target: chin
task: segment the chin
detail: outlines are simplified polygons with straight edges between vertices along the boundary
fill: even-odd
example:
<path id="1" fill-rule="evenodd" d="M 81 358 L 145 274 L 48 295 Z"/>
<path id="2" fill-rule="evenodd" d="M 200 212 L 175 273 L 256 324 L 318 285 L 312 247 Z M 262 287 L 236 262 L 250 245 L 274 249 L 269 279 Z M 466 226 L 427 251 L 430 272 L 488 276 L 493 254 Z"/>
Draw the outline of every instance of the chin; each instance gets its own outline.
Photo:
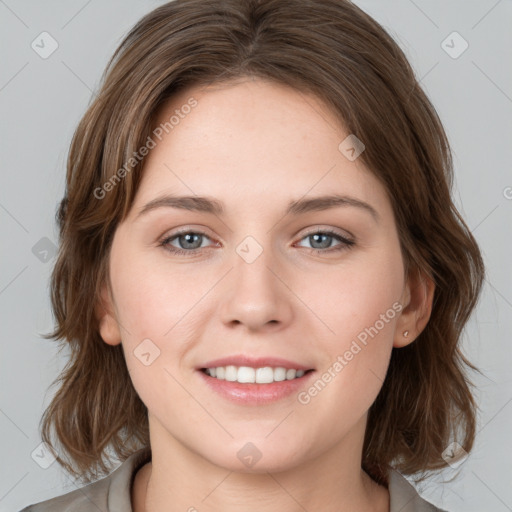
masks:
<path id="1" fill-rule="evenodd" d="M 268 440 L 261 440 L 258 438 L 253 441 L 246 440 L 233 442 L 229 446 L 224 448 L 222 454 L 217 453 L 213 454 L 211 458 L 207 457 L 214 464 L 227 470 L 239 473 L 262 474 L 286 471 L 294 467 L 300 463 L 300 455 L 297 446 L 279 447 L 274 445 Z"/>

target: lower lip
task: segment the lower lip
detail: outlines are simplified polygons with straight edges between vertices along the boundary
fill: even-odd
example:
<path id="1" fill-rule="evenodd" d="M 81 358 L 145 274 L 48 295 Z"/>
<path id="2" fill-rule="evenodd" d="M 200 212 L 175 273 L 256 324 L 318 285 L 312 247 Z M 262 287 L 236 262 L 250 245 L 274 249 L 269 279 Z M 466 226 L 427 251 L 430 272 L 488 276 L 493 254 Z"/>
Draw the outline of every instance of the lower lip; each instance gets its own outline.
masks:
<path id="1" fill-rule="evenodd" d="M 208 375 L 199 369 L 198 372 L 208 386 L 214 391 L 225 398 L 240 404 L 249 405 L 261 405 L 278 401 L 287 397 L 293 394 L 297 394 L 311 378 L 315 371 L 311 371 L 298 378 L 265 384 L 249 383 L 242 383 L 217 379 Z"/>

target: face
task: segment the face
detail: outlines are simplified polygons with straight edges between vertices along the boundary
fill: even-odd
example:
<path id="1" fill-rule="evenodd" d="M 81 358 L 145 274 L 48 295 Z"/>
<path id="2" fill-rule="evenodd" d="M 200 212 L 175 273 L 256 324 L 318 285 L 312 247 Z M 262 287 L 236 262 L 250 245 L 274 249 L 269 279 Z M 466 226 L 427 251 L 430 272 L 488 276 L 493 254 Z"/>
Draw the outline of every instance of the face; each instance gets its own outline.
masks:
<path id="1" fill-rule="evenodd" d="M 240 471 L 244 469 L 239 453 L 242 448 L 263 454 L 254 470 L 277 470 L 296 466 L 333 449 L 355 432 L 362 437 L 368 410 L 382 386 L 393 346 L 403 346 L 402 331 L 408 329 L 414 337 L 411 287 L 404 277 L 404 267 L 390 199 L 381 183 L 364 166 L 360 158 L 350 159 L 340 143 L 349 135 L 318 98 L 273 83 L 250 80 L 183 91 L 163 108 L 155 126 L 165 123 L 178 110 L 172 126 L 146 157 L 143 178 L 129 216 L 116 229 L 110 256 L 111 295 L 106 294 L 106 308 L 99 329 L 106 344 L 122 343 L 133 385 L 149 412 L 152 444 L 172 440 L 218 466 Z M 233 356 L 247 357 L 249 362 L 233 366 L 262 367 L 268 364 L 251 364 L 250 358 L 280 358 L 310 371 L 300 378 L 259 385 L 223 382 L 200 371 L 213 361 Z M 173 196 L 204 197 L 222 208 L 212 212 L 205 201 L 174 203 L 168 199 L 146 207 L 155 200 Z M 344 199 L 336 203 L 310 202 L 316 198 L 336 195 Z"/>

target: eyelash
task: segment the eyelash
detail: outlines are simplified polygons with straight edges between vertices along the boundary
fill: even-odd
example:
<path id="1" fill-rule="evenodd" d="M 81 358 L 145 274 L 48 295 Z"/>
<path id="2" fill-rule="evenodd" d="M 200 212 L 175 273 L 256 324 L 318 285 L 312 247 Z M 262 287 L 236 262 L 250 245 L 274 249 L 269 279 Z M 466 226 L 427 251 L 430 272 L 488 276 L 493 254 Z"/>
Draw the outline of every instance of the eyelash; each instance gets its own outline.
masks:
<path id="1" fill-rule="evenodd" d="M 320 230 L 309 232 L 300 239 L 302 240 L 317 234 L 327 235 L 335 238 L 342 243 L 332 248 L 323 249 L 305 248 L 319 255 L 327 253 L 338 252 L 352 248 L 355 244 L 355 241 L 345 237 L 336 231 L 328 229 Z M 197 254 L 197 252 L 201 250 L 201 248 L 186 250 L 177 248 L 169 245 L 171 241 L 185 234 L 196 234 L 207 238 L 211 238 L 207 234 L 200 231 L 186 230 L 179 231 L 163 239 L 158 245 L 171 253 L 171 254 L 180 256 L 191 257 Z"/>

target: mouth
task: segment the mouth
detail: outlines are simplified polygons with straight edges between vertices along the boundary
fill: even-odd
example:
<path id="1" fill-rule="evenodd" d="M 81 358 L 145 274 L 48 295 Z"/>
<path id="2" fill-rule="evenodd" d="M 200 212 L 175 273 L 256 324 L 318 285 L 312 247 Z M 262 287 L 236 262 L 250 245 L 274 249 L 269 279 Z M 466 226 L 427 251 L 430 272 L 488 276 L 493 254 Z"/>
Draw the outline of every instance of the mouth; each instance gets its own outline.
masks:
<path id="1" fill-rule="evenodd" d="M 314 371 L 314 369 L 302 369 L 266 366 L 262 367 L 238 366 L 229 365 L 225 366 L 216 366 L 198 369 L 205 374 L 214 379 L 223 381 L 236 382 L 242 384 L 269 384 L 286 381 L 302 379 L 307 375 Z"/>
<path id="2" fill-rule="evenodd" d="M 268 366 L 261 366 L 255 367 L 228 365 L 224 366 L 212 366 L 197 368 L 196 372 L 210 391 L 223 399 L 240 406 L 262 406 L 284 400 L 288 400 L 292 397 L 296 397 L 301 390 L 308 386 L 316 373 L 314 369 L 276 367 Z"/>
<path id="3" fill-rule="evenodd" d="M 203 383 L 216 395 L 237 405 L 260 406 L 282 400 L 288 400 L 299 393 L 301 389 L 308 385 L 316 371 L 311 364 L 304 364 L 284 358 L 271 356 L 257 356 L 239 353 L 203 362 L 195 368 Z"/>

